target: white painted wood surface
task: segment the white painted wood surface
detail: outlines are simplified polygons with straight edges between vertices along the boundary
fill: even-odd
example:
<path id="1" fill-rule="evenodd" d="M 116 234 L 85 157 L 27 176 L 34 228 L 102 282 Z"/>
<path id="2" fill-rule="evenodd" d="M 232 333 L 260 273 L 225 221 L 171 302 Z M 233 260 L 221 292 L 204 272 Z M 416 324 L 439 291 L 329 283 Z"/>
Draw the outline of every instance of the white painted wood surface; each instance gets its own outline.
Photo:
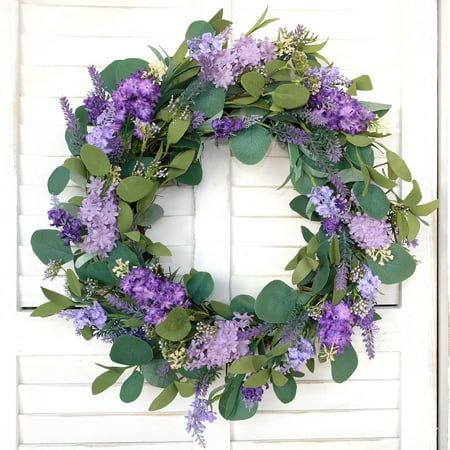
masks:
<path id="1" fill-rule="evenodd" d="M 162 44 L 171 53 L 182 38 L 186 25 L 195 18 L 207 18 L 223 5 L 239 31 L 247 30 L 258 12 L 267 5 L 284 26 L 303 23 L 323 37 L 331 36 L 326 54 L 351 77 L 367 72 L 371 75 L 376 90 L 364 94 L 365 98 L 394 104 L 387 123 L 393 134 L 385 143 L 405 154 L 429 199 L 435 191 L 435 146 L 429 132 L 435 125 L 435 8 L 433 0 L 380 0 L 376 5 L 354 0 L 301 0 L 255 0 L 249 3 L 232 0 L 20 0 L 1 0 L 0 11 L 1 30 L 9 39 L 0 42 L 7 64 L 8 105 L 0 124 L 9 157 L 0 174 L 9 187 L 15 185 L 14 160 L 18 159 L 17 245 L 18 265 L 6 267 L 8 305 L 15 305 L 17 279 L 17 305 L 28 308 L 40 303 L 39 290 L 43 266 L 33 257 L 29 244 L 30 233 L 38 226 L 47 226 L 44 213 L 49 203 L 45 185 L 50 170 L 67 155 L 63 134 L 63 121 L 56 98 L 65 93 L 76 105 L 90 87 L 84 66 L 92 62 L 101 68 L 113 59 L 133 56 L 150 58 L 146 44 Z M 419 257 L 428 263 L 420 265 L 415 278 L 399 288 L 384 289 L 383 303 L 402 307 L 381 308 L 383 319 L 377 343 L 378 353 L 375 361 L 367 362 L 360 337 L 355 338 L 361 364 L 351 381 L 343 385 L 332 385 L 328 366 L 322 366 L 299 385 L 299 396 L 291 405 L 283 406 L 268 395 L 254 420 L 229 424 L 221 420 L 208 431 L 209 448 L 217 450 L 296 450 L 433 450 L 435 446 L 435 337 L 434 333 L 435 255 L 432 228 L 422 233 Z M 150 233 L 171 246 L 174 256 L 166 261 L 187 271 L 191 266 L 212 271 L 217 281 L 216 298 L 225 299 L 244 292 L 255 294 L 271 278 L 290 280 L 282 269 L 300 243 L 299 221 L 287 205 L 295 194 L 289 185 L 277 191 L 287 172 L 286 153 L 275 145 L 264 162 L 248 168 L 229 156 L 228 149 L 209 143 L 204 154 L 205 180 L 199 188 L 166 189 L 158 200 L 167 213 Z M 98 397 L 90 397 L 89 382 L 99 373 L 93 362 L 107 362 L 108 346 L 100 342 L 88 343 L 73 335 L 65 322 L 58 319 L 30 319 L 26 311 L 15 313 L 11 307 L 10 317 L 16 316 L 18 333 L 17 341 L 19 450 L 81 450 L 118 449 L 187 450 L 193 447 L 184 431 L 185 399 L 156 414 L 145 412 L 154 390 L 147 388 L 148 396 L 129 406 L 117 399 L 117 388 Z M 15 195 L 10 195 L 6 218 L 0 228 L 8 231 L 10 253 L 15 255 Z M 14 448 L 15 435 L 5 433 L 0 439 L 11 439 L 2 448 Z M 20 49 L 20 59 L 16 65 L 15 41 Z M 275 36 L 276 24 L 263 31 Z M 417 54 L 421 56 L 423 70 L 417 69 Z M 423 170 L 424 147 L 426 151 L 427 171 Z M 20 98 L 15 97 L 16 74 Z M 16 130 L 20 146 L 15 153 Z"/>

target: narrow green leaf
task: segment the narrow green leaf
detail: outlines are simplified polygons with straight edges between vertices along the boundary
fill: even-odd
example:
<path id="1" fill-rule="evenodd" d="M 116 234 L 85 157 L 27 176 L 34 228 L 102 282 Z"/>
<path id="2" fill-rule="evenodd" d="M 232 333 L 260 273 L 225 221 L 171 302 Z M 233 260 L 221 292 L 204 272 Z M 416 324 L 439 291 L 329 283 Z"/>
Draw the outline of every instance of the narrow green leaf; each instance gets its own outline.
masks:
<path id="1" fill-rule="evenodd" d="M 140 395 L 142 391 L 144 383 L 144 378 L 142 374 L 138 371 L 134 371 L 124 382 L 121 387 L 120 392 L 120 398 L 123 402 L 128 403 L 135 401 Z"/>
<path id="2" fill-rule="evenodd" d="M 156 256 L 171 256 L 172 254 L 170 250 L 170 249 L 160 242 L 156 242 L 148 245 L 146 249 L 147 249 L 148 253 L 149 253 Z"/>
<path id="3" fill-rule="evenodd" d="M 72 269 L 67 269 L 66 272 L 66 276 L 68 284 L 68 286 L 71 292 L 75 295 L 79 297 L 81 297 L 82 289 L 81 283 L 75 273 Z"/>
<path id="4" fill-rule="evenodd" d="M 259 387 L 265 384 L 269 379 L 271 374 L 270 369 L 263 369 L 251 375 L 244 383 L 243 386 L 250 388 L 254 388 Z"/>
<path id="5" fill-rule="evenodd" d="M 177 118 L 172 120 L 168 127 L 167 138 L 167 145 L 171 145 L 177 143 L 183 136 L 186 132 L 189 127 L 190 123 L 190 119 L 185 119 Z"/>
<path id="6" fill-rule="evenodd" d="M 426 216 L 430 214 L 439 207 L 439 199 L 438 201 L 437 199 L 430 202 L 418 205 L 412 206 L 410 206 L 410 211 L 414 213 L 415 215 L 420 216 Z"/>
<path id="7" fill-rule="evenodd" d="M 92 394 L 95 395 L 99 394 L 103 392 L 107 389 L 115 384 L 118 380 L 122 374 L 125 369 L 124 367 L 122 371 L 114 370 L 109 370 L 105 372 L 100 375 L 93 381 L 92 386 Z"/>
<path id="8" fill-rule="evenodd" d="M 396 153 L 386 149 L 386 155 L 389 167 L 398 177 L 405 181 L 411 181 L 411 173 L 408 167 L 403 159 Z"/>
<path id="9" fill-rule="evenodd" d="M 57 305 L 63 308 L 67 308 L 75 305 L 75 303 L 69 298 L 68 297 L 56 292 L 43 287 L 41 287 L 41 289 L 46 298 Z"/>
<path id="10" fill-rule="evenodd" d="M 174 383 L 171 383 L 154 399 L 149 408 L 149 411 L 154 411 L 162 409 L 168 405 L 174 400 L 178 393 L 178 391 Z"/>
<path id="11" fill-rule="evenodd" d="M 409 207 L 417 205 L 421 200 L 422 199 L 422 195 L 420 187 L 417 181 L 416 180 L 412 180 L 413 187 L 412 188 L 408 195 L 407 195 L 403 201 L 404 204 Z"/>
<path id="12" fill-rule="evenodd" d="M 272 383 L 276 386 L 283 386 L 288 382 L 288 378 L 280 372 L 277 370 L 272 368 L 271 371 L 271 375 Z"/>
<path id="13" fill-rule="evenodd" d="M 263 355 L 248 355 L 241 358 L 232 362 L 229 368 L 229 373 L 236 374 L 244 374 L 253 372 L 257 371 L 264 365 L 267 360 L 267 357 Z"/>

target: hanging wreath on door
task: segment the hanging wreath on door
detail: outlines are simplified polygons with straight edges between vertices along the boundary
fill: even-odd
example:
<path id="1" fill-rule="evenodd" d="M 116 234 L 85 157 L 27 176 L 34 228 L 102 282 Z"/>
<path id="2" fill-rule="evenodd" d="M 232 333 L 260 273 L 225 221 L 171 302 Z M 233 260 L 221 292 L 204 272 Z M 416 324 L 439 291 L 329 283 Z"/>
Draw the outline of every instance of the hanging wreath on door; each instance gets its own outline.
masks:
<path id="1" fill-rule="evenodd" d="M 204 425 L 217 417 L 211 406 L 217 401 L 220 414 L 228 420 L 250 419 L 270 384 L 281 403 L 288 403 L 296 396 L 297 380 L 307 370 L 314 371 L 314 361 L 330 361 L 333 380 L 343 383 L 357 368 L 357 355 L 351 343 L 355 328 L 360 328 L 369 358 L 374 358 L 374 335 L 377 329 L 376 296 L 382 284 L 398 284 L 412 275 L 417 263 L 412 253 L 423 218 L 437 208 L 437 200 L 421 204 L 422 194 L 403 159 L 378 140 L 386 136 L 378 121 L 389 111 L 389 105 L 356 100 L 357 91 L 373 88 L 368 75 L 349 80 L 320 53 L 326 44 L 301 25 L 291 31 L 281 28 L 275 41 L 254 38 L 251 34 L 274 20 L 266 18 L 267 9 L 247 33 L 230 43 L 231 24 L 219 12 L 209 21 L 193 21 L 186 33 L 186 38 L 173 56 L 151 47 L 157 62 L 134 59 L 116 60 L 99 73 L 93 66 L 87 68 L 94 87 L 74 113 L 65 97 L 60 99 L 66 122 L 66 142 L 72 155 L 51 173 L 47 187 L 53 198 L 48 217 L 54 229 L 35 231 L 30 242 L 36 255 L 46 265 L 45 278 L 64 276 L 67 282 L 65 295 L 42 288 L 47 301 L 31 314 L 40 317 L 58 315 L 72 321 L 78 334 L 89 340 L 94 337 L 112 343 L 110 358 L 117 366 L 108 366 L 92 383 L 92 394 L 99 394 L 122 378 L 120 397 L 125 403 L 138 399 L 145 382 L 163 389 L 150 405 L 150 412 L 167 406 L 177 395 L 194 398 L 187 416 L 187 430 L 204 446 Z M 317 223 L 313 231 L 300 227 L 305 243 L 285 266 L 292 274 L 292 287 L 279 280 L 270 281 L 255 298 L 238 294 L 229 304 L 209 299 L 215 287 L 210 273 L 193 269 L 183 276 L 160 265 L 159 258 L 172 254 L 163 243 L 152 241 L 151 225 L 164 214 L 157 202 L 159 190 L 171 184 L 196 185 L 202 181 L 201 154 L 204 139 L 227 140 L 233 156 L 246 165 L 262 161 L 274 139 L 285 146 L 291 167 L 286 179 L 298 193 L 289 206 L 302 217 Z M 57 199 L 70 180 L 84 192 L 63 202 Z M 397 189 L 400 179 L 413 185 L 403 199 Z M 225 370 L 223 383 L 209 389 Z M 385 156 L 381 162 L 374 157 L 375 151 Z"/>

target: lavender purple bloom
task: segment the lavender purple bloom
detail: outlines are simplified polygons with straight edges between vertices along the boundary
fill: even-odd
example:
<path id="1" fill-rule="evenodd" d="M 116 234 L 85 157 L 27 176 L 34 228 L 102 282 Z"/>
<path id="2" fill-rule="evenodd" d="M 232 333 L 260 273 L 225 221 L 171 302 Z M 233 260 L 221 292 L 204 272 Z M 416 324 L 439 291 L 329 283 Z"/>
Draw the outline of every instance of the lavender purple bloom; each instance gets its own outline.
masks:
<path id="1" fill-rule="evenodd" d="M 66 125 L 69 131 L 71 136 L 72 144 L 80 147 L 84 141 L 84 134 L 82 133 L 80 124 L 75 114 L 70 106 L 69 100 L 65 97 L 60 97 L 60 105 L 63 112 Z"/>
<path id="2" fill-rule="evenodd" d="M 307 361 L 315 356 L 315 352 L 312 343 L 307 339 L 301 336 L 288 350 L 284 357 L 285 359 L 281 370 L 285 373 L 291 370 L 298 372 L 300 371 L 302 367 Z"/>
<path id="3" fill-rule="evenodd" d="M 113 183 L 105 189 L 105 182 L 99 178 L 91 177 L 87 185 L 87 195 L 83 200 L 79 213 L 79 218 L 88 231 L 82 244 L 82 249 L 87 253 L 94 253 L 104 257 L 115 248 L 119 235 L 117 226 L 118 206 L 118 200 L 115 191 L 116 185 Z"/>
<path id="4" fill-rule="evenodd" d="M 232 117 L 224 117 L 220 119 L 215 119 L 211 122 L 211 126 L 214 132 L 216 140 L 221 139 L 228 139 L 232 135 L 240 131 L 245 127 L 245 123 L 243 118 L 239 117 L 236 118 Z"/>
<path id="5" fill-rule="evenodd" d="M 358 282 L 357 288 L 362 297 L 370 302 L 374 302 L 376 295 L 381 284 L 379 277 L 373 274 L 369 267 L 366 264 L 364 267 L 364 274 L 362 278 Z"/>
<path id="6" fill-rule="evenodd" d="M 88 327 L 94 327 L 100 330 L 103 329 L 107 321 L 107 316 L 105 311 L 101 305 L 96 301 L 91 306 L 80 308 L 64 310 L 59 315 L 64 318 L 68 320 L 72 320 L 75 328 L 77 332 L 80 332 L 83 328 Z"/>
<path id="7" fill-rule="evenodd" d="M 59 234 L 60 238 L 64 241 L 65 245 L 70 245 L 71 242 L 76 243 L 80 242 L 81 240 L 82 223 L 75 217 L 61 207 L 56 205 L 47 212 L 48 218 L 51 222 L 50 225 L 59 228 Z"/>
<path id="8" fill-rule="evenodd" d="M 267 388 L 267 384 L 263 386 L 254 388 L 242 387 L 241 388 L 241 392 L 243 396 L 244 402 L 245 405 L 247 409 L 249 409 L 253 408 L 255 404 L 259 403 L 262 399 L 264 393 Z"/>
<path id="9" fill-rule="evenodd" d="M 143 267 L 134 267 L 122 280 L 120 284 L 121 290 L 136 301 L 140 309 L 145 315 L 144 320 L 151 325 L 156 325 L 165 319 L 168 313 L 176 307 L 187 308 L 191 304 L 181 283 L 174 282 L 164 278 L 156 276 L 151 270 Z"/>
<path id="10" fill-rule="evenodd" d="M 350 221 L 348 225 L 351 238 L 358 246 L 365 250 L 372 250 L 381 249 L 387 247 L 390 243 L 389 230 L 389 226 L 385 219 L 381 219 L 381 220 L 370 217 L 366 214 L 356 214 Z"/>

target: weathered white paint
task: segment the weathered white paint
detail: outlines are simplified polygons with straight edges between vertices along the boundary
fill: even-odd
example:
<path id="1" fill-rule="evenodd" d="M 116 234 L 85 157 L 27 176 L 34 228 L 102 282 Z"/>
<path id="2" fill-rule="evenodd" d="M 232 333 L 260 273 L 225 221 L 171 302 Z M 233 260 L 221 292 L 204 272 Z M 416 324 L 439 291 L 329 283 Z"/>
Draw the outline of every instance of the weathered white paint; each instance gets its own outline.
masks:
<path id="1" fill-rule="evenodd" d="M 364 71 L 371 74 L 376 90 L 365 94 L 366 98 L 395 104 L 389 116 L 389 128 L 394 132 L 385 144 L 403 152 L 421 183 L 427 198 L 433 197 L 436 182 L 433 137 L 426 131 L 435 128 L 435 6 L 433 0 L 380 0 L 375 6 L 352 0 L 304 0 L 295 4 L 289 0 L 245 2 L 209 0 L 21 0 L 19 23 L 18 0 L 3 0 L 0 4 L 1 48 L 7 70 L 1 72 L 2 86 L 10 87 L 4 100 L 7 108 L 0 111 L 0 129 L 8 154 L 0 174 L 8 192 L 6 212 L 0 224 L 3 235 L 7 232 L 8 262 L 14 261 L 17 241 L 18 267 L 10 263 L 2 272 L 9 281 L 2 291 L 11 308 L 5 312 L 17 320 L 19 423 L 19 450 L 144 449 L 150 446 L 154 450 L 186 450 L 193 447 L 184 431 L 184 413 L 187 403 L 184 399 L 156 414 L 145 413 L 154 391 L 147 387 L 148 396 L 129 406 L 119 403 L 115 390 L 93 399 L 89 393 L 89 383 L 99 372 L 93 362 L 107 362 L 108 346 L 100 342 L 85 342 L 70 333 L 64 321 L 30 319 L 27 312 L 15 313 L 16 280 L 19 306 L 34 306 L 42 301 L 38 289 L 43 266 L 33 257 L 28 242 L 33 228 L 47 225 L 43 214 L 48 201 L 45 185 L 49 171 L 66 156 L 62 119 L 56 98 L 65 93 L 76 104 L 90 87 L 83 67 L 92 62 L 102 67 L 112 59 L 133 56 L 149 58 L 148 43 L 164 45 L 168 51 L 173 51 L 191 19 L 210 16 L 222 5 L 241 32 L 249 28 L 257 11 L 269 4 L 272 14 L 288 26 L 303 22 L 322 36 L 332 36 L 326 53 L 353 77 Z M 435 446 L 435 340 L 434 327 L 435 259 L 432 227 L 421 235 L 420 259 L 428 263 L 420 265 L 415 278 L 399 288 L 384 289 L 383 303 L 393 305 L 400 300 L 402 307 L 379 309 L 384 318 L 377 344 L 379 351 L 375 362 L 366 361 L 360 337 L 355 338 L 361 364 L 351 381 L 341 386 L 331 384 L 328 366 L 322 366 L 299 384 L 300 395 L 291 406 L 280 405 L 268 394 L 256 418 L 240 423 L 217 422 L 208 432 L 209 448 L 243 450 L 303 449 L 308 450 L 434 450 Z M 265 161 L 249 168 L 230 157 L 226 148 L 207 143 L 204 156 L 205 180 L 199 188 L 167 188 L 158 200 L 167 214 L 150 232 L 153 238 L 171 244 L 174 256 L 166 261 L 184 271 L 192 267 L 212 271 L 217 281 L 216 299 L 227 299 L 242 291 L 254 294 L 273 277 L 290 281 L 282 268 L 302 241 L 298 222 L 287 203 L 295 194 L 289 184 L 277 191 L 288 171 L 285 149 L 274 145 Z M 0 433 L 4 448 L 15 448 L 15 433 Z M 19 161 L 18 204 L 10 186 L 16 186 L 14 164 L 16 155 Z M 16 374 L 9 370 L 10 382 L 2 400 L 12 393 Z M 423 171 L 423 148 L 427 148 L 427 171 Z M 16 40 L 20 47 L 20 64 L 16 64 Z M 263 33 L 275 34 L 276 23 Z M 16 130 L 21 148 L 16 154 Z M 417 70 L 417 54 L 421 65 L 428 70 Z M 12 354 L 7 367 L 15 367 Z M 417 114 L 417 103 L 426 115 Z M 15 239 L 16 205 L 18 225 Z M 5 429 L 14 430 L 13 421 Z M 425 299 L 418 292 L 430 293 Z"/>

